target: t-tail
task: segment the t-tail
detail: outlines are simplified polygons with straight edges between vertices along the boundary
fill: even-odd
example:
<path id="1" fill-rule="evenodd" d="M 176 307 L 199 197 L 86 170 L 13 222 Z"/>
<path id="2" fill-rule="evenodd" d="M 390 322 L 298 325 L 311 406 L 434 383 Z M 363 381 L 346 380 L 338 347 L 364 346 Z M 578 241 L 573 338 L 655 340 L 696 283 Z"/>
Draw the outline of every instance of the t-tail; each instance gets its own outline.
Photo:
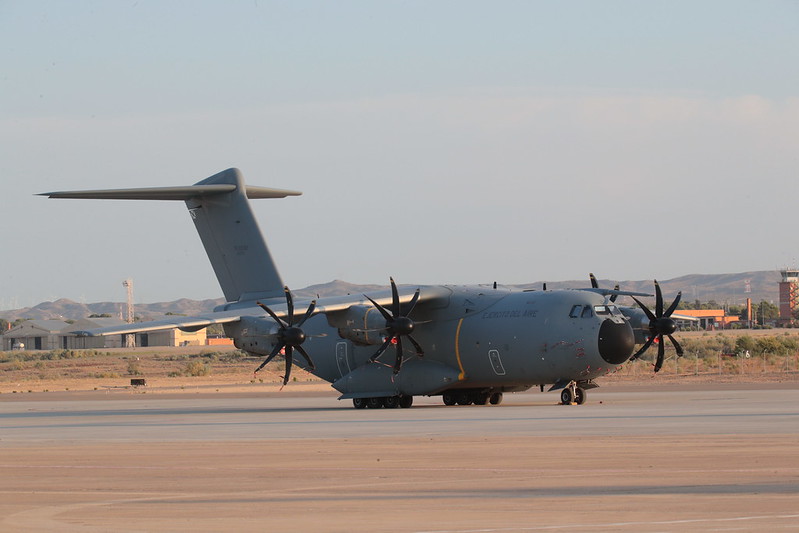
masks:
<path id="1" fill-rule="evenodd" d="M 232 167 L 190 186 L 54 192 L 40 194 L 52 198 L 151 200 L 183 200 L 186 204 L 224 294 L 228 302 L 274 298 L 283 296 L 283 283 L 253 214 L 248 199 L 281 198 L 300 195 L 301 192 L 245 185 L 241 171 Z"/>

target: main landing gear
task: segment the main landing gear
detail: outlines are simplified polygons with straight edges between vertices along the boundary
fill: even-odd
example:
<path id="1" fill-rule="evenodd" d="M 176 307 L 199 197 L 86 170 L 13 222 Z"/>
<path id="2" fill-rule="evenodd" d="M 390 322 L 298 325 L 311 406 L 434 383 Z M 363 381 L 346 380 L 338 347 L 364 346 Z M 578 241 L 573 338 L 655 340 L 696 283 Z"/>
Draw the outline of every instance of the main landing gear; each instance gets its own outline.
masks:
<path id="1" fill-rule="evenodd" d="M 444 392 L 442 396 L 444 404 L 448 406 L 456 405 L 484 405 L 489 404 L 494 405 L 498 405 L 502 402 L 503 396 L 502 392 L 480 391 L 454 390 Z"/>
<path id="2" fill-rule="evenodd" d="M 560 396 L 562 405 L 572 405 L 574 404 L 581 405 L 585 403 L 587 396 L 586 390 L 584 388 L 580 387 L 574 382 L 572 382 L 562 390 Z"/>
<path id="3" fill-rule="evenodd" d="M 399 407 L 404 408 L 410 408 L 413 403 L 413 396 L 401 395 L 397 396 L 381 397 L 359 398 L 353 398 L 353 406 L 357 409 L 365 409 L 363 408 L 377 409 L 383 407 L 391 409 Z"/>

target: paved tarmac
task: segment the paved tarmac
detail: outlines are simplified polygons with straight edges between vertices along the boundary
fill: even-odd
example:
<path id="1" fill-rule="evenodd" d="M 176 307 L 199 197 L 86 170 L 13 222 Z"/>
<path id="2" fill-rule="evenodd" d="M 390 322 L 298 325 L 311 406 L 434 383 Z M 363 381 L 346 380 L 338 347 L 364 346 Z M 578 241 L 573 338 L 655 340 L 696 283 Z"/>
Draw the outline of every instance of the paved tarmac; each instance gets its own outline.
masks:
<path id="1" fill-rule="evenodd" d="M 799 390 L 794 386 L 760 385 L 756 387 L 656 388 L 652 391 L 592 390 L 586 406 L 559 406 L 556 393 L 507 394 L 502 406 L 443 406 L 438 398 L 418 398 L 412 409 L 356 410 L 330 393 L 247 395 L 162 396 L 125 393 L 2 395 L 0 404 L 0 531 L 286 531 L 491 532 L 581 530 L 586 531 L 799 531 Z"/>

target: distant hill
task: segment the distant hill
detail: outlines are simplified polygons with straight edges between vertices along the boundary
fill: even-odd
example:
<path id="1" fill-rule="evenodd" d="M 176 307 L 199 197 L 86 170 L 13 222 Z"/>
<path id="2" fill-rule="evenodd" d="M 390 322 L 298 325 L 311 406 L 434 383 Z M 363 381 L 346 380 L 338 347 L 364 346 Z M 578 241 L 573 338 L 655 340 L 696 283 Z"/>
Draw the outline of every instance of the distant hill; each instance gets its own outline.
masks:
<path id="1" fill-rule="evenodd" d="M 725 274 L 693 274 L 667 280 L 658 280 L 665 297 L 670 301 L 680 290 L 683 294 L 683 300 L 691 301 L 698 300 L 705 302 L 714 300 L 720 304 L 743 304 L 748 296 L 753 302 L 768 301 L 777 304 L 779 297 L 779 283 L 782 277 L 778 271 L 755 271 L 749 272 Z M 652 294 L 654 290 L 652 280 L 635 281 L 602 279 L 598 278 L 599 286 L 611 288 L 618 282 L 621 289 Z M 587 275 L 585 280 L 576 280 L 561 282 L 547 282 L 547 288 L 552 289 L 584 287 L 591 286 Z M 523 286 L 527 288 L 541 288 L 542 282 Z M 751 293 L 746 292 L 747 279 Z"/>
<path id="2" fill-rule="evenodd" d="M 699 300 L 703 302 L 714 300 L 721 304 L 743 304 L 748 296 L 755 302 L 763 300 L 778 303 L 778 287 L 781 277 L 778 271 L 756 271 L 742 273 L 707 275 L 699 274 L 659 281 L 667 300 L 671 300 L 678 291 L 682 291 L 684 299 L 688 301 Z M 0 312 L 0 318 L 11 320 L 22 318 L 39 319 L 81 319 L 93 314 L 108 314 L 118 317 L 126 305 L 121 302 L 108 302 L 84 304 L 65 299 L 61 299 L 54 302 L 44 302 L 32 307 Z M 136 314 L 144 320 L 154 319 L 168 313 L 188 315 L 194 315 L 207 312 L 224 303 L 224 299 L 192 300 L 183 298 L 175 301 L 146 304 L 136 304 Z M 338 280 L 316 285 L 293 291 L 297 297 L 308 298 L 367 293 L 387 288 L 379 285 L 360 285 Z M 652 294 L 654 288 L 651 280 L 636 281 L 603 279 L 599 278 L 600 287 L 612 288 L 618 281 L 622 289 Z M 556 281 L 547 281 L 548 289 L 589 287 L 588 275 L 584 280 Z M 516 287 L 528 289 L 540 289 L 544 283 L 540 281 Z M 745 292 L 748 279 L 751 293 Z"/>
<path id="3" fill-rule="evenodd" d="M 14 310 L 0 311 L 0 317 L 9 321 L 20 318 L 33 319 L 71 319 L 75 320 L 93 315 L 108 314 L 117 318 L 126 308 L 126 304 L 121 302 L 106 302 L 86 304 L 80 303 L 67 299 L 60 299 L 53 302 L 44 302 L 35 306 Z M 168 313 L 190 315 L 208 312 L 225 301 L 221 299 L 198 300 L 182 299 L 171 302 L 164 302 L 148 304 L 135 304 L 135 311 L 138 316 L 145 319 L 158 317 Z"/>

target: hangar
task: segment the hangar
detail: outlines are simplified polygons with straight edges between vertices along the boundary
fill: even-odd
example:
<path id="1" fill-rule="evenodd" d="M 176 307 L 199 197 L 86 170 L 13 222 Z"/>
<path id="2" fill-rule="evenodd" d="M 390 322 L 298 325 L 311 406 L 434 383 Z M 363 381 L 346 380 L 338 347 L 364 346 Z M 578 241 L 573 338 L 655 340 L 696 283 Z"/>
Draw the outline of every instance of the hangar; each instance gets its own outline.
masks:
<path id="1" fill-rule="evenodd" d="M 15 327 L 9 330 L 2 336 L 3 342 L 2 346 L 5 351 L 16 349 L 47 350 L 61 349 L 61 345 L 59 343 L 61 331 L 69 324 L 60 320 L 26 320 Z"/>
<path id="2" fill-rule="evenodd" d="M 80 337 L 71 332 L 119 325 L 126 322 L 117 318 L 86 318 L 70 323 L 60 320 L 26 320 L 2 335 L 2 351 L 19 350 L 99 349 L 104 348 L 117 348 L 125 346 L 124 335 L 115 335 L 100 337 Z M 184 332 L 178 329 L 136 334 L 136 346 L 144 347 L 151 346 L 200 346 L 206 344 L 206 333 L 204 329 L 196 332 Z"/>

